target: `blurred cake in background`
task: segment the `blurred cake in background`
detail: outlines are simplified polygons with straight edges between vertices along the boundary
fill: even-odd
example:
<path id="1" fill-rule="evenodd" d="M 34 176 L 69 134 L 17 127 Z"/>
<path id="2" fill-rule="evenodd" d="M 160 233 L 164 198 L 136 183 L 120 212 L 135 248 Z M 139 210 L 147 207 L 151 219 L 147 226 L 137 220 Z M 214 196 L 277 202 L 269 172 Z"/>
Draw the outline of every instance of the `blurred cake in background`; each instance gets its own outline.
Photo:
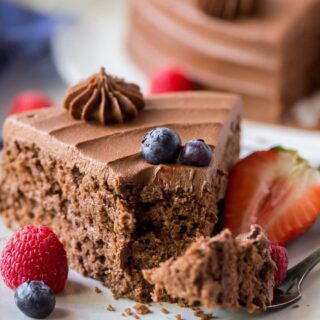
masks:
<path id="1" fill-rule="evenodd" d="M 320 87 L 320 2 L 315 0 L 163 0 L 130 0 L 130 29 L 127 42 L 127 47 L 132 58 L 143 70 L 148 75 L 168 64 L 174 64 L 184 69 L 201 87 L 240 93 L 244 98 L 244 116 L 249 119 L 273 123 L 283 123 L 310 128 L 320 128 L 320 99 L 314 98 L 310 103 L 306 103 L 305 99 L 313 96 Z"/>

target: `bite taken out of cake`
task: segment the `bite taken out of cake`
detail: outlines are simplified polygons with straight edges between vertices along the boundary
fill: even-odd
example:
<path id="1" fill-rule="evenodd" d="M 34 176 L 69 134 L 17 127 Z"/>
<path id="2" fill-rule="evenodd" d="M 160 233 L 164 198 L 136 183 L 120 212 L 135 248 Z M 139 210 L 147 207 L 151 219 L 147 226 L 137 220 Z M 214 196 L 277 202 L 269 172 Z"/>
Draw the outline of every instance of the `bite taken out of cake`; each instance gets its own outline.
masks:
<path id="1" fill-rule="evenodd" d="M 115 297 L 125 296 L 140 301 L 148 301 L 153 287 L 144 280 L 141 270 L 157 267 L 159 263 L 182 254 L 190 243 L 200 236 L 212 236 L 217 219 L 217 204 L 224 197 L 229 171 L 239 155 L 240 117 L 241 102 L 238 96 L 208 92 L 192 92 L 154 96 L 144 99 L 137 85 L 128 83 L 121 79 L 110 76 L 103 70 L 67 91 L 64 107 L 56 107 L 10 116 L 4 124 L 4 145 L 0 176 L 0 213 L 9 227 L 14 228 L 30 224 L 50 226 L 64 244 L 71 267 L 83 274 L 99 280 L 113 291 Z M 212 159 L 206 166 L 188 165 L 179 162 L 151 164 L 146 161 L 141 152 L 141 142 L 146 132 L 158 127 L 166 127 L 175 131 L 181 140 L 181 148 L 193 139 L 202 139 L 207 143 L 202 145 L 206 151 L 208 146 L 212 152 Z M 196 145 L 202 144 L 202 140 L 197 140 Z"/>
<path id="2" fill-rule="evenodd" d="M 252 224 L 250 232 L 234 237 L 227 228 L 219 234 L 211 238 L 207 237 L 200 238 L 190 246 L 182 256 L 176 259 L 172 258 L 165 262 L 160 264 L 160 267 L 143 271 L 145 278 L 151 283 L 155 285 L 153 296 L 154 301 L 159 302 L 166 295 L 183 300 L 186 304 L 200 303 L 207 308 L 220 307 L 234 311 L 244 307 L 249 313 L 266 309 L 272 302 L 275 283 L 283 280 L 286 273 L 288 262 L 286 250 L 277 250 L 277 246 L 271 244 L 260 227 Z"/>

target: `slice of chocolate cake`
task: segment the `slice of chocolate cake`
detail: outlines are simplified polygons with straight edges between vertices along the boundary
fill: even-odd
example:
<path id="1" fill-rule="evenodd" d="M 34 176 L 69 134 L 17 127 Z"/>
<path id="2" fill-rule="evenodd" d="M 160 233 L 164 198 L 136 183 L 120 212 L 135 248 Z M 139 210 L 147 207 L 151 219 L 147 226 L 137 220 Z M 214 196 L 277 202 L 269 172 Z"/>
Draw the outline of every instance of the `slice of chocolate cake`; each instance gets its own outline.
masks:
<path id="1" fill-rule="evenodd" d="M 83 274 L 99 280 L 111 289 L 116 297 L 125 296 L 142 301 L 150 299 L 151 286 L 143 278 L 141 270 L 156 267 L 162 261 L 181 255 L 189 244 L 198 236 L 211 236 L 217 220 L 217 203 L 224 197 L 229 169 L 239 155 L 240 100 L 234 95 L 195 92 L 158 96 L 145 99 L 145 109 L 135 86 L 131 84 L 124 86 L 120 79 L 106 80 L 103 71 L 99 74 L 80 84 L 68 92 L 65 104 L 68 111 L 62 108 L 53 108 L 8 117 L 4 127 L 4 145 L 0 184 L 0 211 L 8 226 L 12 228 L 29 224 L 42 224 L 51 226 L 65 244 L 71 266 Z M 176 163 L 155 165 L 148 164 L 141 155 L 141 140 L 148 130 L 159 126 L 172 128 L 180 135 L 183 145 L 190 139 L 203 138 L 213 150 L 212 162 L 206 167 L 189 166 Z"/>
<path id="2" fill-rule="evenodd" d="M 143 271 L 145 278 L 156 287 L 152 296 L 155 301 L 159 302 L 165 293 L 174 298 L 179 298 L 191 305 L 198 302 L 207 307 L 221 307 L 232 310 L 236 310 L 243 306 L 250 312 L 260 309 L 264 309 L 272 302 L 276 266 L 271 257 L 269 242 L 259 226 L 253 225 L 250 232 L 234 238 L 229 230 L 225 230 L 220 234 L 212 238 L 200 238 L 189 247 L 184 254 L 176 260 L 172 258 L 162 264 L 157 268 Z"/>

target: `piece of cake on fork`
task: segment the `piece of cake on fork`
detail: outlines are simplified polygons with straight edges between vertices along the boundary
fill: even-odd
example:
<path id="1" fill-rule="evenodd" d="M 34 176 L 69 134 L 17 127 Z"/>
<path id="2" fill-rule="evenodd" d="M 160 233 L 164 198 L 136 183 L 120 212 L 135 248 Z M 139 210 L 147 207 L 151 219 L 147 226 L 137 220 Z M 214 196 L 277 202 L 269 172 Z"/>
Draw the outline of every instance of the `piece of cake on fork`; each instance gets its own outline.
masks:
<path id="1" fill-rule="evenodd" d="M 207 237 L 200 238 L 189 247 L 183 255 L 176 260 L 172 258 L 165 262 L 160 264 L 160 267 L 143 271 L 145 278 L 155 286 L 153 298 L 156 302 L 161 301 L 163 295 L 168 294 L 172 297 L 182 299 L 189 304 L 200 303 L 206 307 L 223 307 L 234 311 L 242 307 L 249 312 L 266 309 L 271 304 L 275 285 L 275 277 L 277 270 L 276 262 L 272 258 L 272 246 L 261 228 L 257 225 L 252 225 L 250 232 L 234 237 L 227 228 L 219 234 L 211 238 Z"/>
<path id="2" fill-rule="evenodd" d="M 241 102 L 237 96 L 207 92 L 192 92 L 154 96 L 144 99 L 137 85 L 128 83 L 121 79 L 109 76 L 103 70 L 67 91 L 64 107 L 56 107 L 10 116 L 5 122 L 3 135 L 4 139 L 3 159 L 1 165 L 0 198 L 0 212 L 10 228 L 31 224 L 49 225 L 64 243 L 71 266 L 81 273 L 99 280 L 110 289 L 116 297 L 124 296 L 140 301 L 148 301 L 153 287 L 144 280 L 141 270 L 152 268 L 171 257 L 178 257 L 198 236 L 212 236 L 217 219 L 217 204 L 224 196 L 230 167 L 239 157 L 240 116 Z M 211 163 L 207 167 L 188 166 L 177 162 L 154 165 L 147 163 L 141 153 L 141 140 L 146 132 L 157 127 L 168 127 L 178 133 L 183 144 L 192 139 L 204 139 L 213 151 Z"/>

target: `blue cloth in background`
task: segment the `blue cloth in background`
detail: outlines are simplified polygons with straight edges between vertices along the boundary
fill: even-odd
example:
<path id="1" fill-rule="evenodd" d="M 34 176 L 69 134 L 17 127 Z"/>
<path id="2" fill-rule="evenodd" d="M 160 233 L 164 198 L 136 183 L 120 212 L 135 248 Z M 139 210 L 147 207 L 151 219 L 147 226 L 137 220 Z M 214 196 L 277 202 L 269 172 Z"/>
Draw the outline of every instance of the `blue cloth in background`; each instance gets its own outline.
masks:
<path id="1" fill-rule="evenodd" d="M 0 1 L 0 70 L 13 60 L 15 57 L 20 56 L 35 57 L 48 49 L 50 38 L 58 24 L 61 22 L 61 19 L 54 17 L 38 13 L 32 10 L 19 5 Z"/>

